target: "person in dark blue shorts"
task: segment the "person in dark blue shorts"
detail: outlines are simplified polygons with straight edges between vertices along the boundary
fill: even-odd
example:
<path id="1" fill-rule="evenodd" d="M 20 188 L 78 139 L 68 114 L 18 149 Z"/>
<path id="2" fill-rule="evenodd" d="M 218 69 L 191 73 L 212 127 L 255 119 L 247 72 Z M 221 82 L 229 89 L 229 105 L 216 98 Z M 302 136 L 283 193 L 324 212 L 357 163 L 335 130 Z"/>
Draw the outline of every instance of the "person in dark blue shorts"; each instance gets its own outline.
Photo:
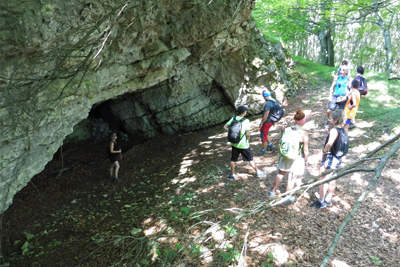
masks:
<path id="1" fill-rule="evenodd" d="M 331 127 L 330 131 L 326 139 L 324 147 L 322 151 L 322 158 L 319 170 L 320 174 L 329 170 L 339 168 L 342 162 L 342 158 L 334 154 L 333 151 L 336 151 L 335 146 L 337 142 L 339 135 L 339 131 L 345 131 L 342 127 L 345 120 L 345 115 L 343 110 L 337 108 L 331 115 L 328 121 Z M 336 183 L 335 180 L 328 182 L 328 188 L 327 193 L 325 196 L 324 184 L 320 185 L 319 190 L 319 200 L 311 204 L 312 207 L 324 209 L 328 206 L 332 206 L 332 198 L 334 191 L 336 187 Z M 334 173 L 330 173 L 328 176 L 324 176 L 319 179 L 322 180 L 326 177 L 331 177 Z"/>

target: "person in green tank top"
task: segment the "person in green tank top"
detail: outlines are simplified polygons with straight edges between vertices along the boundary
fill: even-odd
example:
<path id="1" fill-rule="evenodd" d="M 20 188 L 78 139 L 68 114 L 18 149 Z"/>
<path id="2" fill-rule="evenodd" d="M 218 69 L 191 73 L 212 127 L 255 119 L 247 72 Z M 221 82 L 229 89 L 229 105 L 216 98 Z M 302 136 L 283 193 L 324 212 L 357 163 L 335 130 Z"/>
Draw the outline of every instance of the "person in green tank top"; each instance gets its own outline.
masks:
<path id="1" fill-rule="evenodd" d="M 243 161 L 248 161 L 250 165 L 255 171 L 257 177 L 265 176 L 266 172 L 258 169 L 253 160 L 253 157 L 250 150 L 250 146 L 249 142 L 250 138 L 250 122 L 247 118 L 242 122 L 242 126 L 240 136 L 241 138 L 239 143 L 231 143 L 232 149 L 230 165 L 231 167 L 231 173 L 228 177 L 232 182 L 235 178 L 235 166 L 240 154 L 242 157 Z M 246 116 L 248 109 L 246 106 L 238 106 L 238 115 L 233 117 L 225 124 L 223 128 L 227 131 L 229 130 L 229 127 L 235 117 L 237 121 L 241 120 Z"/>

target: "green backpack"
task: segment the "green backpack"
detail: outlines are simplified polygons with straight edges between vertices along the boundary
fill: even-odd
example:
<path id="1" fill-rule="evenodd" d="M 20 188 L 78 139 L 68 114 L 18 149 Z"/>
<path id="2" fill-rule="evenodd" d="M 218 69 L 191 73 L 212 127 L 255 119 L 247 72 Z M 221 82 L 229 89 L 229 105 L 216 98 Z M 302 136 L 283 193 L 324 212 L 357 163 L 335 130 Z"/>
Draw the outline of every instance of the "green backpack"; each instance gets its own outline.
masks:
<path id="1" fill-rule="evenodd" d="M 286 128 L 282 136 L 282 138 L 280 146 L 280 153 L 282 157 L 293 160 L 298 158 L 300 155 L 300 151 L 301 147 L 300 143 L 302 142 L 301 132 L 303 131 L 299 130 L 293 130 L 292 126 L 287 128 Z"/>

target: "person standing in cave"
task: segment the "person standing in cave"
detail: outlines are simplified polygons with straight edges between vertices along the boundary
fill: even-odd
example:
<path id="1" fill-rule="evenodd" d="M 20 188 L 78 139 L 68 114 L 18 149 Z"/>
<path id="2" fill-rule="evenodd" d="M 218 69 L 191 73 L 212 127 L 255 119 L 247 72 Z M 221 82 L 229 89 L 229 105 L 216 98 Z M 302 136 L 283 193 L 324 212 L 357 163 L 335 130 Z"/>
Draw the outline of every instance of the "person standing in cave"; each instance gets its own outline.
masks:
<path id="1" fill-rule="evenodd" d="M 111 164 L 110 169 L 110 179 L 114 180 L 115 182 L 119 181 L 118 174 L 118 173 L 120 166 L 118 160 L 118 156 L 122 151 L 120 147 L 116 141 L 117 137 L 117 136 L 116 132 L 112 132 L 110 136 L 109 151 L 108 156 L 110 160 Z"/>

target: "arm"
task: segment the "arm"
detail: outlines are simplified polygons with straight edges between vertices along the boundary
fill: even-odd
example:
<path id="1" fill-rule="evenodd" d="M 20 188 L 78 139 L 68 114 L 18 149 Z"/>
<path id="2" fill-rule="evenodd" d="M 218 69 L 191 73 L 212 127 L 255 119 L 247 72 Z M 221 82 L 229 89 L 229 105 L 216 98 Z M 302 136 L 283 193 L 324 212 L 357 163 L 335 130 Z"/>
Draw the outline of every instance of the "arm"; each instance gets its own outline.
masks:
<path id="1" fill-rule="evenodd" d="M 267 119 L 269 114 L 269 111 L 264 111 L 264 114 L 261 120 L 259 127 L 261 129 L 263 125 Z"/>
<path id="2" fill-rule="evenodd" d="M 117 151 L 114 151 L 114 143 L 112 142 L 110 142 L 110 153 L 121 153 L 121 149 Z"/>
<path id="3" fill-rule="evenodd" d="M 309 151 L 309 145 L 308 134 L 307 132 L 303 132 L 303 148 L 305 159 L 305 163 L 306 167 L 308 163 Z"/>
<path id="4" fill-rule="evenodd" d="M 230 125 L 226 124 L 222 127 L 226 130 L 224 131 L 228 131 L 229 130 L 229 126 Z"/>
<path id="5" fill-rule="evenodd" d="M 356 95 L 354 91 L 356 89 L 351 89 L 351 97 L 353 104 L 352 106 L 349 102 L 348 106 L 348 110 L 349 108 L 350 110 L 355 107 L 357 106 L 357 100 Z"/>
<path id="6" fill-rule="evenodd" d="M 327 143 L 323 149 L 323 154 L 326 154 L 332 146 L 334 142 L 338 136 L 338 131 L 334 128 L 330 130 L 330 135 L 329 139 Z"/>
<path id="7" fill-rule="evenodd" d="M 336 75 L 335 78 L 334 78 L 331 86 L 329 90 L 329 99 L 327 100 L 332 101 L 333 91 L 336 85 L 337 77 Z"/>

